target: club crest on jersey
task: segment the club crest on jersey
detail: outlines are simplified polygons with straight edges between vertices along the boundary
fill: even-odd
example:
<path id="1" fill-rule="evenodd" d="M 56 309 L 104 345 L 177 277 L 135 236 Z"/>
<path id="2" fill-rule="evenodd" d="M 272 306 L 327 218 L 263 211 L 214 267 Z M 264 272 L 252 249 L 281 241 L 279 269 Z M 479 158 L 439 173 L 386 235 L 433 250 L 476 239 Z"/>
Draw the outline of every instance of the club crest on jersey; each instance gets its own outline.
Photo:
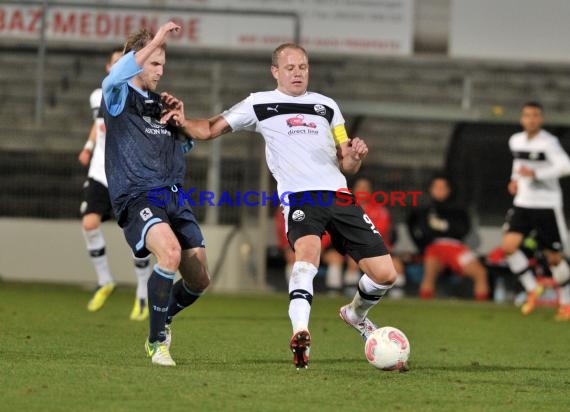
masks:
<path id="1" fill-rule="evenodd" d="M 299 222 L 304 220 L 305 218 L 305 213 L 301 210 L 295 210 L 292 215 L 293 222 L 294 221 Z"/>
<path id="2" fill-rule="evenodd" d="M 316 104 L 315 106 L 314 104 L 314 109 L 317 114 L 323 116 L 325 116 L 327 111 L 325 106 L 320 104 Z"/>
<path id="3" fill-rule="evenodd" d="M 149 208 L 143 208 L 139 213 L 144 222 L 150 219 L 153 215 L 153 214 Z"/>

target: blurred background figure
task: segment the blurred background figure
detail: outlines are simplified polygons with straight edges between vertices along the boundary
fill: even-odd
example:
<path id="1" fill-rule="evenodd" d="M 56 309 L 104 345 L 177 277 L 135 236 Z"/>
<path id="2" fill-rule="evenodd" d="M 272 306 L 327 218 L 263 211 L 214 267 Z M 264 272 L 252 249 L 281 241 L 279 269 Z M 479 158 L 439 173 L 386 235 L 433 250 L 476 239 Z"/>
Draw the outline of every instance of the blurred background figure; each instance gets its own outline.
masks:
<path id="1" fill-rule="evenodd" d="M 84 166 L 89 166 L 88 176 L 83 186 L 83 200 L 80 207 L 80 212 L 82 216 L 82 228 L 88 252 L 97 275 L 97 287 L 92 297 L 88 302 L 87 309 L 92 312 L 101 309 L 115 287 L 115 281 L 111 272 L 106 252 L 106 243 L 100 226 L 103 221 L 110 219 L 113 215 L 105 172 L 105 146 L 106 130 L 100 107 L 102 99 L 102 88 L 97 88 L 90 94 L 90 104 L 93 114 L 94 120 L 88 139 L 78 157 L 79 162 Z M 131 320 L 144 320 L 148 317 L 147 292 L 147 283 L 151 270 L 148 257 L 144 258 L 133 257 L 135 274 L 137 281 L 136 298 L 130 316 Z M 123 56 L 123 47 L 116 47 L 110 54 L 105 68 L 108 75 L 113 64 Z"/>
<path id="2" fill-rule="evenodd" d="M 521 124 L 524 131 L 514 134 L 509 141 L 509 147 L 513 156 L 512 172 L 508 188 L 509 193 L 514 196 L 513 207 L 508 211 L 502 245 L 511 272 L 516 275 L 527 293 L 527 300 L 520 310 L 525 316 L 534 311 L 538 300 L 544 289 L 537 281 L 526 256 L 520 248 L 526 236 L 534 232 L 545 257 L 553 278 L 560 288 L 560 306 L 555 319 L 562 321 L 570 321 L 570 268 L 563 253 L 567 250 L 568 232 L 562 207 L 562 194 L 559 179 L 570 174 L 570 158 L 561 146 L 557 137 L 542 129 L 544 119 L 543 108 L 540 103 L 531 101 L 524 104 L 521 111 Z"/>
<path id="3" fill-rule="evenodd" d="M 469 216 L 463 208 L 459 207 L 453 202 L 452 189 L 450 181 L 445 174 L 439 173 L 431 179 L 428 190 L 430 199 L 430 203 L 426 208 L 414 208 L 408 219 L 408 226 L 409 232 L 419 250 L 423 253 L 424 261 L 424 271 L 423 278 L 420 288 L 420 297 L 424 299 L 430 299 L 436 296 L 436 282 L 439 275 L 446 269 L 450 269 L 454 274 L 472 279 L 474 284 L 474 297 L 478 300 L 486 300 L 489 294 L 489 290 L 486 270 L 477 257 L 463 241 L 469 232 L 471 227 Z"/>

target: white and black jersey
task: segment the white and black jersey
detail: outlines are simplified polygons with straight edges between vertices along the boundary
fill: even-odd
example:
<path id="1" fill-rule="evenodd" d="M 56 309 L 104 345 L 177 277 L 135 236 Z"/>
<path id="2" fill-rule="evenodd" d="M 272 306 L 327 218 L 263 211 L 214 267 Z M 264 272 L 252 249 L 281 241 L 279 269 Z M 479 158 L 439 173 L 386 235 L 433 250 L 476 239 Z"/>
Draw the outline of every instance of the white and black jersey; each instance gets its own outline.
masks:
<path id="1" fill-rule="evenodd" d="M 336 146 L 333 134 L 333 129 L 344 124 L 344 119 L 336 102 L 332 99 L 317 93 L 308 92 L 300 96 L 289 96 L 277 90 L 254 93 L 222 114 L 233 131 L 244 130 L 255 131 L 261 134 L 265 140 L 267 165 L 277 182 L 277 189 L 280 197 L 285 193 L 295 193 L 304 191 L 319 190 L 336 191 L 347 186 L 346 179 L 339 169 Z"/>
<path id="2" fill-rule="evenodd" d="M 105 141 L 106 133 L 104 120 L 100 112 L 100 107 L 102 99 L 102 89 L 98 88 L 93 91 L 90 96 L 90 105 L 93 113 L 93 117 L 96 127 L 96 143 L 93 152 L 88 173 L 88 177 L 100 183 L 106 187 L 108 186 L 105 171 Z"/>
<path id="3" fill-rule="evenodd" d="M 559 182 L 559 178 L 570 174 L 570 159 L 557 138 L 545 130 L 541 130 L 535 137 L 529 139 L 525 132 L 514 134 L 509 141 L 509 147 L 514 158 L 513 163 L 511 179 L 517 181 L 518 187 L 514 200 L 514 206 L 529 208 L 551 208 L 562 207 L 562 194 Z M 517 172 L 522 165 L 534 170 L 535 178 L 520 176 Z"/>
<path id="4" fill-rule="evenodd" d="M 505 227 L 507 231 L 518 232 L 526 236 L 533 232 L 541 247 L 557 251 L 568 251 L 568 232 L 562 209 L 562 192 L 559 182 L 559 178 L 570 174 L 570 159 L 560 144 L 559 139 L 546 131 L 542 130 L 530 140 L 525 132 L 518 133 L 512 136 L 509 141 L 509 146 L 514 158 L 511 179 L 517 181 L 517 192 L 514 199 L 514 207 L 508 212 Z M 518 171 L 523 165 L 534 171 L 535 177 L 519 176 Z"/>

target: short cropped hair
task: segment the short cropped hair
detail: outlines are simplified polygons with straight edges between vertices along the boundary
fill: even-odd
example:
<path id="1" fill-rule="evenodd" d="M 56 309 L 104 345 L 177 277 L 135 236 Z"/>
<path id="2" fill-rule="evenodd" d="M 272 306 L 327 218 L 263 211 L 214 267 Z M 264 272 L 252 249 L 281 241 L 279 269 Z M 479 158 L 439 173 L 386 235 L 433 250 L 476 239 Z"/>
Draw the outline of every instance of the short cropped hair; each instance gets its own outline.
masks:
<path id="1" fill-rule="evenodd" d="M 123 53 L 125 54 L 131 51 L 137 52 L 143 48 L 154 38 L 155 34 L 147 29 L 143 29 L 131 34 L 127 39 L 124 48 Z M 166 49 L 166 45 L 164 44 L 160 47 L 164 50 Z"/>
<path id="2" fill-rule="evenodd" d="M 542 112 L 544 112 L 544 108 L 542 104 L 540 102 L 536 101 L 527 101 L 522 105 L 521 110 L 528 107 L 529 108 L 534 108 L 538 109 Z"/>
<path id="3" fill-rule="evenodd" d="M 273 51 L 272 56 L 272 66 L 278 67 L 278 59 L 279 55 L 283 50 L 288 49 L 294 49 L 302 51 L 304 53 L 308 61 L 308 54 L 306 50 L 301 46 L 299 44 L 293 43 L 284 43 L 279 46 Z"/>

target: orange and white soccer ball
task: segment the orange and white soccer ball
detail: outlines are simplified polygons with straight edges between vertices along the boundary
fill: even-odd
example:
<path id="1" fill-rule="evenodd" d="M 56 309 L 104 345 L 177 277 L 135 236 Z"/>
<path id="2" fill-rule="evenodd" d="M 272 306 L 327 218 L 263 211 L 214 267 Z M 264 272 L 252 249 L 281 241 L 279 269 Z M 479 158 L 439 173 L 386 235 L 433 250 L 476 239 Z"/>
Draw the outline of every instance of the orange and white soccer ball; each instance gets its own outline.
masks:
<path id="1" fill-rule="evenodd" d="M 365 345 L 365 355 L 370 364 L 379 369 L 387 371 L 399 370 L 405 368 L 410 354 L 410 344 L 407 338 L 403 332 L 396 328 L 387 326 L 375 330 L 367 339 Z"/>

